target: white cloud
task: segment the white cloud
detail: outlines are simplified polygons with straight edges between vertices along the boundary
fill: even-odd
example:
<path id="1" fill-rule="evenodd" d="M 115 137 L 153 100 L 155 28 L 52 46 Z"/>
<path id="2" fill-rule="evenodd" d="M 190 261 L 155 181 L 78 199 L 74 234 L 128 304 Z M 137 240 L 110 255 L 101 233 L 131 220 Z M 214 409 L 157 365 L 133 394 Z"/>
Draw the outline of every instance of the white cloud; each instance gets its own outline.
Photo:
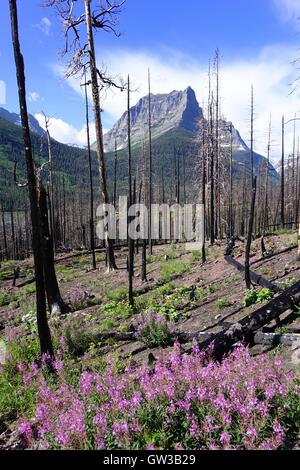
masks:
<path id="1" fill-rule="evenodd" d="M 40 96 L 39 93 L 32 91 L 34 92 L 29 92 L 28 94 L 28 98 L 30 102 L 35 102 L 39 100 L 40 100 Z"/>
<path id="2" fill-rule="evenodd" d="M 40 29 L 46 36 L 50 36 L 51 32 L 51 28 L 52 24 L 50 20 L 46 17 L 43 17 L 40 22 L 36 25 L 38 29 Z"/>
<path id="3" fill-rule="evenodd" d="M 222 112 L 227 119 L 232 121 L 246 142 L 249 142 L 250 89 L 253 83 L 255 95 L 255 150 L 265 155 L 267 146 L 267 132 L 270 113 L 272 113 L 273 128 L 272 133 L 272 160 L 276 162 L 280 158 L 281 117 L 284 113 L 287 120 L 294 116 L 295 111 L 300 113 L 300 94 L 298 89 L 291 95 L 292 88 L 291 84 L 297 75 L 296 67 L 292 62 L 296 55 L 296 46 L 273 45 L 263 49 L 258 56 L 251 59 L 241 59 L 229 62 L 226 58 L 221 58 L 220 74 L 221 94 L 221 106 Z M 126 77 L 129 71 L 133 87 L 137 90 L 131 95 L 132 105 L 147 93 L 147 67 L 151 68 L 152 93 L 168 93 L 175 89 L 180 91 L 190 85 L 195 91 L 201 107 L 207 98 L 208 87 L 207 72 L 207 64 L 203 64 L 179 52 L 164 49 L 160 54 L 153 54 L 146 51 L 114 50 L 101 57 L 111 74 Z M 109 90 L 101 101 L 104 112 L 105 123 L 111 125 L 117 120 L 126 109 L 126 94 L 115 90 Z M 287 153 L 292 147 L 292 137 L 293 125 L 288 125 L 286 131 L 286 143 Z M 73 89 L 82 95 L 82 90 L 78 80 L 72 78 L 68 82 Z"/>
<path id="4" fill-rule="evenodd" d="M 79 130 L 74 127 L 70 124 L 58 118 L 50 118 L 49 125 L 49 129 L 51 136 L 56 140 L 62 143 L 72 145 L 76 145 L 84 148 L 87 144 L 87 140 L 86 127 L 85 125 Z M 45 119 L 43 114 L 38 113 L 34 115 L 42 128 L 45 129 Z M 90 122 L 90 134 L 92 144 L 95 140 L 95 135 L 94 124 Z"/>
<path id="5" fill-rule="evenodd" d="M 283 21 L 286 22 L 291 22 L 289 21 L 295 22 L 296 25 L 300 14 L 300 5 L 299 0 L 273 0 L 273 2 Z"/>

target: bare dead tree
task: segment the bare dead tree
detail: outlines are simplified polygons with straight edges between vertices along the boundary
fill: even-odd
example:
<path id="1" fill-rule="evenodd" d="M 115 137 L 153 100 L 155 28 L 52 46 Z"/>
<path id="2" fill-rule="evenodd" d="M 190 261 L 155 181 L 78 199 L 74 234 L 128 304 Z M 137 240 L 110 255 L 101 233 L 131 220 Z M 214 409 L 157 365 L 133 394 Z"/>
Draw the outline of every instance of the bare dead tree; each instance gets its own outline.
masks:
<path id="1" fill-rule="evenodd" d="M 103 140 L 103 135 L 100 100 L 100 90 L 112 86 L 121 90 L 125 89 L 123 83 L 118 84 L 112 77 L 108 76 L 107 72 L 99 69 L 97 65 L 94 41 L 94 31 L 102 31 L 111 32 L 119 37 L 116 27 L 118 21 L 118 17 L 121 11 L 125 1 L 118 2 L 105 0 L 97 3 L 92 10 L 92 0 L 84 0 L 85 9 L 82 11 L 81 4 L 75 0 L 48 0 L 43 5 L 55 8 L 64 25 L 65 35 L 65 48 L 62 53 L 69 56 L 69 60 L 67 64 L 66 73 L 67 77 L 74 75 L 81 74 L 83 70 L 89 68 L 92 92 L 93 110 L 96 135 L 96 144 L 98 159 L 100 187 L 102 202 L 105 206 L 109 204 L 109 197 L 107 187 Z M 117 269 L 114 253 L 113 241 L 110 239 L 107 230 L 105 239 L 107 263 L 107 270 L 110 271 Z"/>
<path id="2" fill-rule="evenodd" d="M 85 103 L 86 123 L 87 140 L 88 160 L 89 176 L 90 198 L 90 218 L 89 222 L 90 230 L 90 247 L 92 255 L 92 268 L 95 270 L 97 266 L 96 265 L 95 244 L 94 231 L 94 197 L 93 182 L 92 165 L 91 150 L 90 135 L 89 112 L 89 108 L 87 88 L 90 83 L 86 78 L 86 73 L 85 73 L 83 86 L 84 86 Z"/>
<path id="3" fill-rule="evenodd" d="M 151 110 L 151 86 L 150 69 L 148 69 L 148 121 L 149 143 L 149 198 L 148 214 L 149 220 L 148 224 L 149 238 L 149 252 L 151 256 L 153 251 L 152 242 L 152 204 L 153 200 L 152 181 L 152 133 Z"/>
<path id="4" fill-rule="evenodd" d="M 282 142 L 281 163 L 281 190 L 280 194 L 281 194 L 280 198 L 281 202 L 281 220 L 282 228 L 284 227 L 285 223 L 285 171 L 285 120 L 283 115 L 282 118 Z"/>
<path id="5" fill-rule="evenodd" d="M 129 210 L 130 212 L 133 201 L 132 184 L 132 165 L 131 142 L 131 130 L 130 107 L 130 79 L 128 74 L 127 91 L 127 116 L 128 156 L 128 181 Z M 128 248 L 128 301 L 131 306 L 134 306 L 133 289 L 134 260 L 134 241 L 130 234 L 129 228 L 132 218 L 128 212 L 127 221 L 127 226 Z"/>
<path id="6" fill-rule="evenodd" d="M 49 175 L 48 186 L 49 204 L 50 222 L 51 234 L 53 242 L 53 249 L 55 253 L 55 248 L 56 244 L 55 242 L 54 217 L 54 198 L 53 175 L 53 162 L 52 151 L 51 138 L 49 128 L 50 119 L 43 111 L 47 139 L 48 153 L 48 161 Z"/>
<path id="7" fill-rule="evenodd" d="M 42 244 L 38 202 L 37 183 L 34 165 L 27 109 L 24 62 L 20 47 L 18 28 L 18 17 L 16 0 L 9 0 L 11 24 L 12 39 L 15 61 L 21 117 L 25 156 L 27 172 L 29 194 L 32 231 L 32 244 L 36 284 L 37 325 L 40 344 L 41 352 L 53 356 L 53 349 L 50 331 L 47 318 L 45 288 L 44 277 Z"/>
<path id="8" fill-rule="evenodd" d="M 249 220 L 247 238 L 245 253 L 245 280 L 246 286 L 249 290 L 251 288 L 250 265 L 250 254 L 253 229 L 255 213 L 256 186 L 257 182 L 256 176 L 254 177 L 253 147 L 254 143 L 254 100 L 253 85 L 251 88 L 251 144 L 250 153 L 251 175 L 251 185 L 252 193 L 250 213 Z"/>

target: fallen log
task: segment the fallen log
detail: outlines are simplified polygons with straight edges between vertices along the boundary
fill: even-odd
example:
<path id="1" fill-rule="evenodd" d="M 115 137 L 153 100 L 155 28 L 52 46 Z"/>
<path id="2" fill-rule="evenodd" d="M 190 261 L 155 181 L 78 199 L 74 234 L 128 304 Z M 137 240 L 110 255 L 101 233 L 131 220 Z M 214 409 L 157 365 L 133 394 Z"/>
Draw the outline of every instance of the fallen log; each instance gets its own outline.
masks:
<path id="1" fill-rule="evenodd" d="M 263 262 L 268 260 L 272 258 L 293 250 L 293 249 L 297 248 L 297 245 L 295 244 L 292 245 L 282 250 L 268 254 L 264 257 L 261 257 L 251 263 L 252 265 L 257 264 L 260 262 Z"/>
<path id="2" fill-rule="evenodd" d="M 232 348 L 235 343 L 244 341 L 248 342 L 252 340 L 255 333 L 266 324 L 270 322 L 289 308 L 294 309 L 295 306 L 300 305 L 300 281 L 299 281 L 266 304 L 223 331 L 218 333 L 213 334 L 210 338 L 199 344 L 200 349 L 205 349 L 213 343 L 212 352 L 214 357 L 219 359 Z"/>
<path id="3" fill-rule="evenodd" d="M 274 292 L 280 292 L 283 290 L 280 287 L 273 283 L 269 281 L 260 275 L 250 270 L 250 279 L 255 283 L 261 286 L 269 289 Z M 245 267 L 231 256 L 232 255 L 225 255 L 224 258 L 226 262 L 234 267 L 240 272 L 245 272 Z"/>
<path id="4" fill-rule="evenodd" d="M 292 333 L 283 333 L 285 334 L 277 333 L 266 333 L 259 331 L 254 336 L 254 344 L 270 345 L 274 347 L 280 344 L 291 345 L 297 343 L 300 345 L 300 334 Z"/>

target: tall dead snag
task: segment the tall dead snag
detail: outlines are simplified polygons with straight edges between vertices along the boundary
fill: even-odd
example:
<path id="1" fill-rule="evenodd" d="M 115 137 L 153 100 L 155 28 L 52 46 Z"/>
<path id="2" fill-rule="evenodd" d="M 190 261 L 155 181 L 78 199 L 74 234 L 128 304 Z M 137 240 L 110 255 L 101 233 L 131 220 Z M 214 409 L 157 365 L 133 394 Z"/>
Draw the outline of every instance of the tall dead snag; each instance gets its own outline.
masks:
<path id="1" fill-rule="evenodd" d="M 83 0 L 83 2 L 77 2 L 77 0 L 46 0 L 44 5 L 54 7 L 62 21 L 65 32 L 66 40 L 65 50 L 62 53 L 71 55 L 67 68 L 66 75 L 68 77 L 82 74 L 82 71 L 88 68 L 90 72 L 93 108 L 96 136 L 96 146 L 98 158 L 100 190 L 102 204 L 106 206 L 109 204 L 109 199 L 107 187 L 105 161 L 104 155 L 103 136 L 100 101 L 100 90 L 113 86 L 121 90 L 125 89 L 123 84 L 118 84 L 104 72 L 97 68 L 94 40 L 94 31 L 100 31 L 113 32 L 117 37 L 116 25 L 118 16 L 125 1 L 120 2 L 105 0 L 96 3 L 92 11 L 91 0 Z M 117 269 L 115 261 L 113 241 L 109 236 L 109 232 L 106 232 L 105 243 L 106 248 L 107 266 L 108 272 Z M 79 13 L 82 7 L 84 3 L 84 11 Z M 86 36 L 86 40 L 82 39 Z M 77 17 L 74 15 L 78 13 Z"/>
<path id="2" fill-rule="evenodd" d="M 251 183 L 252 193 L 250 213 L 249 219 L 247 239 L 246 245 L 245 256 L 245 280 L 246 286 L 249 290 L 251 288 L 250 267 L 250 253 L 252 237 L 254 221 L 255 211 L 256 188 L 257 178 L 254 174 L 253 148 L 254 140 L 254 102 L 253 85 L 251 88 L 251 142 L 250 153 L 251 175 Z"/>
<path id="3" fill-rule="evenodd" d="M 144 230 L 143 229 L 142 247 L 141 274 L 141 278 L 142 282 L 147 282 L 147 244 L 146 235 L 145 224 L 146 222 L 144 216 L 142 221 Z M 147 196 L 149 193 L 147 190 L 146 178 L 147 160 L 145 151 L 145 147 L 143 144 L 143 157 L 144 167 L 143 178 L 144 182 L 143 186 L 144 200 L 144 204 L 147 205 Z"/>
<path id="4" fill-rule="evenodd" d="M 91 82 L 92 88 L 93 109 L 96 135 L 96 142 L 98 158 L 100 183 L 102 199 L 103 204 L 108 205 L 109 203 L 109 198 L 107 189 L 105 163 L 104 156 L 103 133 L 101 115 L 100 100 L 98 78 L 98 71 L 96 63 L 96 57 L 95 53 L 93 29 L 92 25 L 91 4 L 90 0 L 85 0 L 85 4 L 86 24 L 89 48 Z M 108 231 L 106 234 L 106 241 L 105 239 L 107 256 L 107 270 L 110 271 L 117 269 L 114 253 L 113 242 L 109 237 Z"/>
<path id="5" fill-rule="evenodd" d="M 20 47 L 18 29 L 18 21 L 16 0 L 9 0 L 11 24 L 12 38 L 16 70 L 22 127 L 27 174 L 30 203 L 30 210 L 32 230 L 32 244 L 36 284 L 37 325 L 40 344 L 41 352 L 53 356 L 53 349 L 50 330 L 47 319 L 46 302 L 44 277 L 43 266 L 43 254 L 41 236 L 41 230 L 39 218 L 37 183 L 35 172 L 27 110 L 24 62 Z"/>
<path id="6" fill-rule="evenodd" d="M 271 138 L 271 116 L 270 116 L 268 136 L 267 154 L 266 173 L 265 178 L 264 199 L 264 203 L 262 213 L 262 229 L 261 248 L 261 252 L 263 258 L 265 256 L 267 252 L 264 241 L 264 236 L 268 225 L 269 215 L 268 210 L 269 212 L 269 164 L 270 160 Z"/>
<path id="7" fill-rule="evenodd" d="M 87 86 L 91 83 L 87 81 L 85 72 L 84 79 L 84 85 L 85 103 L 86 123 L 87 139 L 88 161 L 89 172 L 90 200 L 90 218 L 89 222 L 90 230 L 90 247 L 92 255 L 92 267 L 95 271 L 96 267 L 95 245 L 94 224 L 94 200 L 93 181 L 92 166 L 91 151 L 90 136 L 89 113 L 89 105 L 88 101 Z"/>
<path id="8" fill-rule="evenodd" d="M 220 154 L 219 131 L 219 118 L 220 100 L 219 71 L 219 51 L 217 48 L 215 55 L 214 64 L 216 79 L 216 88 L 215 119 L 216 122 L 215 127 L 215 156 L 216 162 L 215 166 L 216 174 L 216 215 L 215 226 L 216 224 L 215 234 L 221 238 L 221 189 Z"/>
<path id="9" fill-rule="evenodd" d="M 209 134 L 210 134 L 209 138 L 210 168 L 210 242 L 212 246 L 215 241 L 215 210 L 214 179 L 215 176 L 214 171 L 215 166 L 214 157 L 214 148 L 213 125 L 213 108 L 211 103 L 209 109 L 209 122 L 210 120 L 209 129 Z"/>
<path id="10" fill-rule="evenodd" d="M 229 201 L 229 237 L 233 237 L 234 228 L 233 221 L 233 126 L 231 122 L 230 125 L 229 129 L 230 133 L 230 176 Z"/>
<path id="11" fill-rule="evenodd" d="M 115 138 L 115 149 L 114 168 L 114 179 L 113 198 L 113 204 L 115 209 L 116 209 L 117 195 L 117 169 L 118 157 L 117 142 Z"/>
<path id="12" fill-rule="evenodd" d="M 257 178 L 255 175 L 253 183 L 252 192 L 251 206 L 249 220 L 247 239 L 246 245 L 245 258 L 245 278 L 246 286 L 249 290 L 251 288 L 250 265 L 250 253 L 252 237 L 254 221 L 255 210 L 256 188 L 256 184 Z"/>
<path id="13" fill-rule="evenodd" d="M 206 261 L 205 239 L 206 233 L 205 221 L 206 205 L 206 159 L 205 136 L 205 122 L 203 119 L 201 124 L 202 130 L 202 137 L 201 154 L 202 177 L 201 198 L 201 202 L 203 206 L 203 210 L 204 214 L 203 221 L 204 225 L 203 230 L 204 235 L 203 239 L 203 243 L 201 249 L 201 258 L 203 265 Z"/>
<path id="14" fill-rule="evenodd" d="M 282 228 L 284 227 L 285 223 L 285 206 L 284 208 L 285 200 L 285 183 L 284 179 L 285 177 L 285 123 L 284 116 L 282 116 L 282 142 L 281 163 L 281 187 L 280 191 L 281 209 L 281 222 Z"/>
<path id="15" fill-rule="evenodd" d="M 134 263 L 134 241 L 130 233 L 130 225 L 132 218 L 129 214 L 129 212 L 133 203 L 132 182 L 132 166 L 131 143 L 131 131 L 130 108 L 130 80 L 128 75 L 127 90 L 127 105 L 128 143 L 128 200 L 129 198 L 127 221 L 128 250 L 128 300 L 130 305 L 133 306 L 134 302 L 133 295 L 133 285 Z"/>
<path id="16" fill-rule="evenodd" d="M 149 220 L 148 225 L 149 237 L 149 252 L 151 256 L 153 251 L 152 242 L 152 198 L 153 194 L 152 189 L 152 133 L 151 110 L 151 86 L 150 75 L 150 71 L 148 68 L 148 121 L 149 143 L 149 199 L 148 214 Z"/>
<path id="17" fill-rule="evenodd" d="M 54 219 L 54 198 L 53 175 L 53 162 L 52 153 L 51 138 L 49 128 L 49 119 L 43 112 L 44 116 L 46 133 L 47 136 L 48 154 L 49 180 L 48 183 L 49 206 L 50 222 L 51 234 L 53 242 L 53 248 L 55 253 L 55 245 L 56 245 L 55 241 L 56 237 L 55 238 Z"/>

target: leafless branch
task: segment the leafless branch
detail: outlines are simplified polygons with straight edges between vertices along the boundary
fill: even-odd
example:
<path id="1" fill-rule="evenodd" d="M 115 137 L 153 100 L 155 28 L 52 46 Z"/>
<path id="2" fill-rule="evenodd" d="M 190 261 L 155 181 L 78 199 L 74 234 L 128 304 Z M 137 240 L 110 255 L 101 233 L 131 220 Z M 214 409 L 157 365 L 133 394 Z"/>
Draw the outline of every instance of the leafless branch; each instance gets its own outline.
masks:
<path id="1" fill-rule="evenodd" d="M 28 182 L 22 183 L 21 183 L 17 181 L 17 177 L 16 172 L 17 174 L 17 163 L 15 160 L 14 167 L 14 181 L 17 187 L 21 188 L 26 187 L 28 186 Z"/>

